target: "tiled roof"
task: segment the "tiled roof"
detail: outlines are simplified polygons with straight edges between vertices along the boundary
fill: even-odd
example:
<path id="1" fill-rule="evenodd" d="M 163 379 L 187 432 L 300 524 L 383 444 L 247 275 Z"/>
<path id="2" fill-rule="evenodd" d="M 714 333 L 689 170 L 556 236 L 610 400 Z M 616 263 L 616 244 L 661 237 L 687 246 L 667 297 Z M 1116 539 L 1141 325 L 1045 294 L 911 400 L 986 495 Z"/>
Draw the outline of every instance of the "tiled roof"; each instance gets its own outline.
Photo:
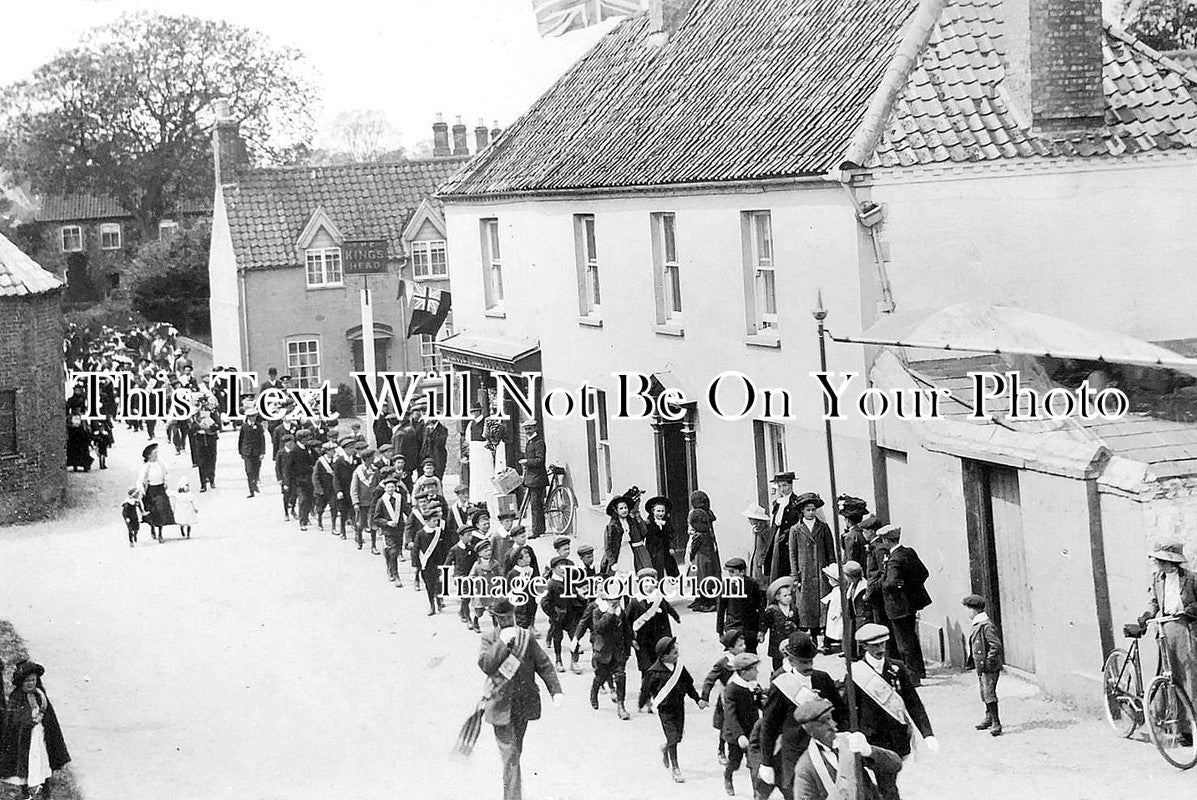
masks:
<path id="1" fill-rule="evenodd" d="M 1116 155 L 1197 146 L 1197 76 L 1186 63 L 1163 56 L 1110 24 L 1106 26 L 1103 45 L 1107 132 L 1062 139 L 1036 136 L 1010 107 L 1004 85 L 1005 69 L 997 44 L 1001 34 L 997 13 L 1002 0 L 949 0 L 885 127 L 869 165 L 892 166 L 939 163 L 992 161 L 1008 157 Z"/>
<path id="2" fill-rule="evenodd" d="M 116 199 L 106 196 L 87 194 L 70 194 L 68 195 L 46 195 L 40 198 L 40 207 L 36 216 L 37 220 L 44 222 L 59 222 L 101 219 L 130 218 L 134 216 L 124 209 Z M 189 201 L 182 204 L 180 214 L 205 214 L 210 212 L 211 203 Z"/>
<path id="3" fill-rule="evenodd" d="M 626 19 L 602 39 L 486 151 L 444 188 L 446 196 L 599 187 L 618 187 L 767 178 L 824 173 L 836 165 L 899 43 L 902 26 L 917 5 L 916 0 L 774 0 L 698 0 L 679 30 L 662 45 L 654 45 L 647 16 Z"/>
<path id="4" fill-rule="evenodd" d="M 237 184 L 223 187 L 237 264 L 244 269 L 297 265 L 296 243 L 318 207 L 323 209 L 346 238 L 386 238 L 394 254 L 400 252 L 403 229 L 414 210 L 469 159 L 465 157 L 446 157 L 390 163 L 374 163 L 333 166 L 253 169 L 239 172 Z"/>
<path id="5" fill-rule="evenodd" d="M 0 297 L 21 296 L 41 293 L 57 289 L 63 285 L 62 281 L 39 265 L 4 236 L 0 234 Z"/>
<path id="6" fill-rule="evenodd" d="M 1119 155 L 1197 146 L 1197 78 L 1192 54 L 1162 55 L 1112 25 L 1105 26 L 1103 44 L 1107 131 L 1086 136 L 1051 138 L 1034 134 L 1010 107 L 1000 46 L 999 0 L 771 0 L 766 4 L 737 0 L 698 0 L 680 30 L 661 46 L 653 45 L 647 17 L 630 18 L 612 30 L 488 149 L 443 188 L 444 196 L 460 196 L 762 179 L 826 173 L 845 162 L 873 167 L 996 161 L 1004 158 Z"/>

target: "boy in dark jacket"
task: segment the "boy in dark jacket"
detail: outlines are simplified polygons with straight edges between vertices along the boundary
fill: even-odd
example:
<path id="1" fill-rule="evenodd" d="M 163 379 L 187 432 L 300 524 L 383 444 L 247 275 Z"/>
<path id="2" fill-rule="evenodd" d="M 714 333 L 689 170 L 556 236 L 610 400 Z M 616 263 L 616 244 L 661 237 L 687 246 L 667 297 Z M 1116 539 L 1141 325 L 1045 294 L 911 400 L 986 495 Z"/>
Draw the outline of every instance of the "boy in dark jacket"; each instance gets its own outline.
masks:
<path id="1" fill-rule="evenodd" d="M 574 564 L 568 557 L 559 555 L 553 559 L 549 570 L 546 591 L 541 602 L 541 606 L 549 620 L 548 640 L 554 651 L 556 672 L 563 673 L 566 669 L 562 662 L 561 647 L 563 639 L 567 641 L 571 658 L 570 670 L 579 675 L 582 670 L 578 662 L 579 651 L 572 638 L 581 619 L 584 603 L 581 598 L 564 596 L 565 570 Z"/>
<path id="2" fill-rule="evenodd" d="M 680 783 L 685 780 L 680 771 L 677 756 L 677 746 L 684 736 L 685 710 L 684 700 L 689 697 L 697 703 L 700 709 L 705 709 L 708 703 L 699 697 L 692 678 L 687 669 L 678 662 L 679 654 L 676 637 L 666 636 L 658 642 L 655 649 L 658 659 L 646 673 L 645 680 L 652 707 L 657 713 L 665 738 L 665 744 L 662 748 L 662 763 L 670 770 L 674 781 Z"/>
<path id="3" fill-rule="evenodd" d="M 141 495 L 137 486 L 128 490 L 127 496 L 122 505 L 122 516 L 126 524 L 129 546 L 133 548 L 136 544 L 142 517 L 144 512 L 141 501 Z"/>
<path id="4" fill-rule="evenodd" d="M 715 730 L 723 731 L 724 713 L 722 700 L 723 688 L 734 674 L 733 662 L 737 655 L 746 652 L 745 636 L 738 630 L 731 630 L 724 633 L 721 638 L 725 651 L 714 664 L 705 679 L 700 694 L 701 699 L 708 701 L 717 683 L 722 685 L 717 695 L 712 723 Z M 720 735 L 718 747 L 718 759 L 720 764 L 727 764 L 726 747 L 724 739 Z"/>
<path id="5" fill-rule="evenodd" d="M 1002 732 L 996 687 L 1004 661 L 1003 644 L 996 626 L 989 618 L 986 612 L 986 602 L 983 597 L 973 594 L 964 598 L 962 602 L 973 614 L 969 638 L 969 656 L 977 672 L 981 698 L 986 708 L 986 717 L 974 727 L 978 730 L 989 730 L 991 736 L 1000 736 Z"/>
<path id="6" fill-rule="evenodd" d="M 289 476 L 292 471 L 292 464 L 295 438 L 290 434 L 283 434 L 279 440 L 279 446 L 275 458 L 275 468 L 276 478 L 280 485 L 284 511 L 284 521 L 290 521 L 295 514 L 296 488 L 289 480 Z"/>
<path id="7" fill-rule="evenodd" d="M 716 602 L 716 633 L 721 636 L 726 630 L 735 629 L 741 630 L 745 638 L 746 651 L 755 653 L 758 646 L 758 633 L 761 628 L 761 616 L 766 605 L 764 592 L 756 582 L 747 576 L 747 564 L 742 558 L 732 558 L 725 562 L 724 566 L 727 578 L 742 581 L 744 597 L 719 597 Z"/>
<path id="8" fill-rule="evenodd" d="M 621 720 L 629 720 L 630 716 L 625 707 L 626 683 L 626 664 L 631 648 L 631 623 L 621 594 L 617 591 L 603 594 L 588 605 L 574 635 L 575 641 L 579 641 L 587 630 L 591 631 L 592 657 L 594 676 L 590 692 L 591 707 L 598 710 L 598 691 L 603 686 L 609 683 L 613 686 L 618 715 Z"/>
<path id="9" fill-rule="evenodd" d="M 734 657 L 730 666 L 734 671 L 722 694 L 723 718 L 721 737 L 726 744 L 727 756 L 724 771 L 724 785 L 728 796 L 734 796 L 733 775 L 741 766 L 749 746 L 749 735 L 760 716 L 761 691 L 757 681 L 759 655 L 743 652 Z M 751 774 L 753 765 L 748 765 Z"/>
<path id="10" fill-rule="evenodd" d="M 473 525 L 467 525 L 458 532 L 458 541 L 450 548 L 448 560 L 452 567 L 454 578 L 463 578 L 468 577 L 476 560 L 477 556 L 474 550 L 474 545 L 477 541 L 474 535 L 477 530 Z M 470 597 L 461 595 L 459 606 L 459 616 L 462 622 L 468 625 L 472 622 L 470 612 Z"/>

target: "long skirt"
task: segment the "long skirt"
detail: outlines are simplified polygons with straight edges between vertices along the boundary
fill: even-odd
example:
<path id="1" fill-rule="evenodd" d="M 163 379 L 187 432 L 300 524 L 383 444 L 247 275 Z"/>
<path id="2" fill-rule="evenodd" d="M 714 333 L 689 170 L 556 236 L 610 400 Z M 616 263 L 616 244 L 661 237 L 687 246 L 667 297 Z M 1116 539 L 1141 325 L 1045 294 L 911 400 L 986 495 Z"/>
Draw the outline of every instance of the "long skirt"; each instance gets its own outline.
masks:
<path id="1" fill-rule="evenodd" d="M 89 429 L 82 426 L 67 426 L 67 467 L 90 468 L 93 460 L 90 451 L 92 437 Z"/>
<path id="2" fill-rule="evenodd" d="M 148 521 L 151 526 L 158 527 L 175 524 L 172 505 L 164 484 L 147 486 L 144 502 L 147 510 Z"/>
<path id="3" fill-rule="evenodd" d="M 495 454 L 487 448 L 485 441 L 470 441 L 469 446 L 469 501 L 473 504 L 486 504 L 495 491 L 492 482 L 495 471 Z"/>
<path id="4" fill-rule="evenodd" d="M 5 779 L 8 784 L 21 786 L 38 787 L 45 783 L 52 775 L 46 743 L 45 730 L 42 724 L 38 723 L 31 728 L 29 732 L 30 737 L 27 763 L 23 765 L 18 765 L 18 774 Z M 25 770 L 20 770 L 20 766 L 24 766 Z"/>

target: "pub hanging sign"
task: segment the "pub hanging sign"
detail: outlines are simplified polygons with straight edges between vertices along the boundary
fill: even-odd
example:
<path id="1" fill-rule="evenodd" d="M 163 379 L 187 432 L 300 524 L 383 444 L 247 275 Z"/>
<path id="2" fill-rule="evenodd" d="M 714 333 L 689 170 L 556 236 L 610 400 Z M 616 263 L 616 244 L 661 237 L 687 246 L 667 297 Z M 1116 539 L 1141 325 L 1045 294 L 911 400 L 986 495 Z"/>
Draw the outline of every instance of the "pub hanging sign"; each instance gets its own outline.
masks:
<path id="1" fill-rule="evenodd" d="M 344 275 L 360 275 L 379 274 L 387 272 L 388 253 L 388 242 L 384 239 L 345 240 L 342 245 L 343 271 Z"/>

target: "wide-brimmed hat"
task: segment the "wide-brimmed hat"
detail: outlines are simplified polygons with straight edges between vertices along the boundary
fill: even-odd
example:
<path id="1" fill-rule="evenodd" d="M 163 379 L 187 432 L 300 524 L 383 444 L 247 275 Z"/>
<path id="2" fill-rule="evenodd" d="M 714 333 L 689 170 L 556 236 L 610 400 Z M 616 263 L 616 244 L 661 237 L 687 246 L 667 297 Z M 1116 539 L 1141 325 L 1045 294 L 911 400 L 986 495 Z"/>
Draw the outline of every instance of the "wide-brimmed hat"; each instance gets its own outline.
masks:
<path id="1" fill-rule="evenodd" d="M 667 497 L 661 496 L 657 496 L 648 500 L 644 506 L 646 513 L 651 514 L 655 506 L 659 505 L 664 506 L 667 515 L 672 512 L 672 503 Z"/>
<path id="2" fill-rule="evenodd" d="M 618 495 L 610 499 L 606 507 L 606 515 L 613 517 L 617 516 L 616 508 L 619 503 L 624 503 L 628 505 L 630 511 L 633 504 L 629 498 L 623 495 Z"/>
<path id="3" fill-rule="evenodd" d="M 1167 561 L 1180 564 L 1186 564 L 1188 560 L 1183 553 L 1183 545 L 1179 543 L 1169 543 L 1161 546 L 1150 554 L 1151 558 L 1162 561 Z"/>
<path id="4" fill-rule="evenodd" d="M 773 581 L 768 587 L 766 592 L 769 602 L 773 602 L 776 598 L 778 591 L 785 586 L 791 586 L 794 581 L 792 576 L 782 576 Z"/>
<path id="5" fill-rule="evenodd" d="M 15 688 L 19 688 L 25 679 L 30 675 L 35 675 L 40 678 L 45 672 L 45 668 L 41 665 L 32 661 L 25 661 L 15 667 L 12 677 L 12 683 Z"/>
<path id="6" fill-rule="evenodd" d="M 816 508 L 821 508 L 825 504 L 821 497 L 816 492 L 805 492 L 797 497 L 796 505 L 800 508 L 808 504 L 813 503 Z"/>
<path id="7" fill-rule="evenodd" d="M 863 498 L 847 495 L 840 495 L 837 499 L 837 510 L 841 515 L 845 515 L 857 513 L 864 514 L 868 512 L 867 502 Z"/>
<path id="8" fill-rule="evenodd" d="M 791 471 L 777 473 L 771 480 L 771 483 L 787 482 L 792 483 L 795 481 L 795 473 Z"/>
<path id="9" fill-rule="evenodd" d="M 824 566 L 821 571 L 829 580 L 838 584 L 840 575 L 840 569 L 838 565 L 834 563 Z"/>
<path id="10" fill-rule="evenodd" d="M 767 512 L 758 504 L 750 504 L 745 510 L 741 512 L 741 515 L 750 520 L 768 521 L 770 518 Z"/>

